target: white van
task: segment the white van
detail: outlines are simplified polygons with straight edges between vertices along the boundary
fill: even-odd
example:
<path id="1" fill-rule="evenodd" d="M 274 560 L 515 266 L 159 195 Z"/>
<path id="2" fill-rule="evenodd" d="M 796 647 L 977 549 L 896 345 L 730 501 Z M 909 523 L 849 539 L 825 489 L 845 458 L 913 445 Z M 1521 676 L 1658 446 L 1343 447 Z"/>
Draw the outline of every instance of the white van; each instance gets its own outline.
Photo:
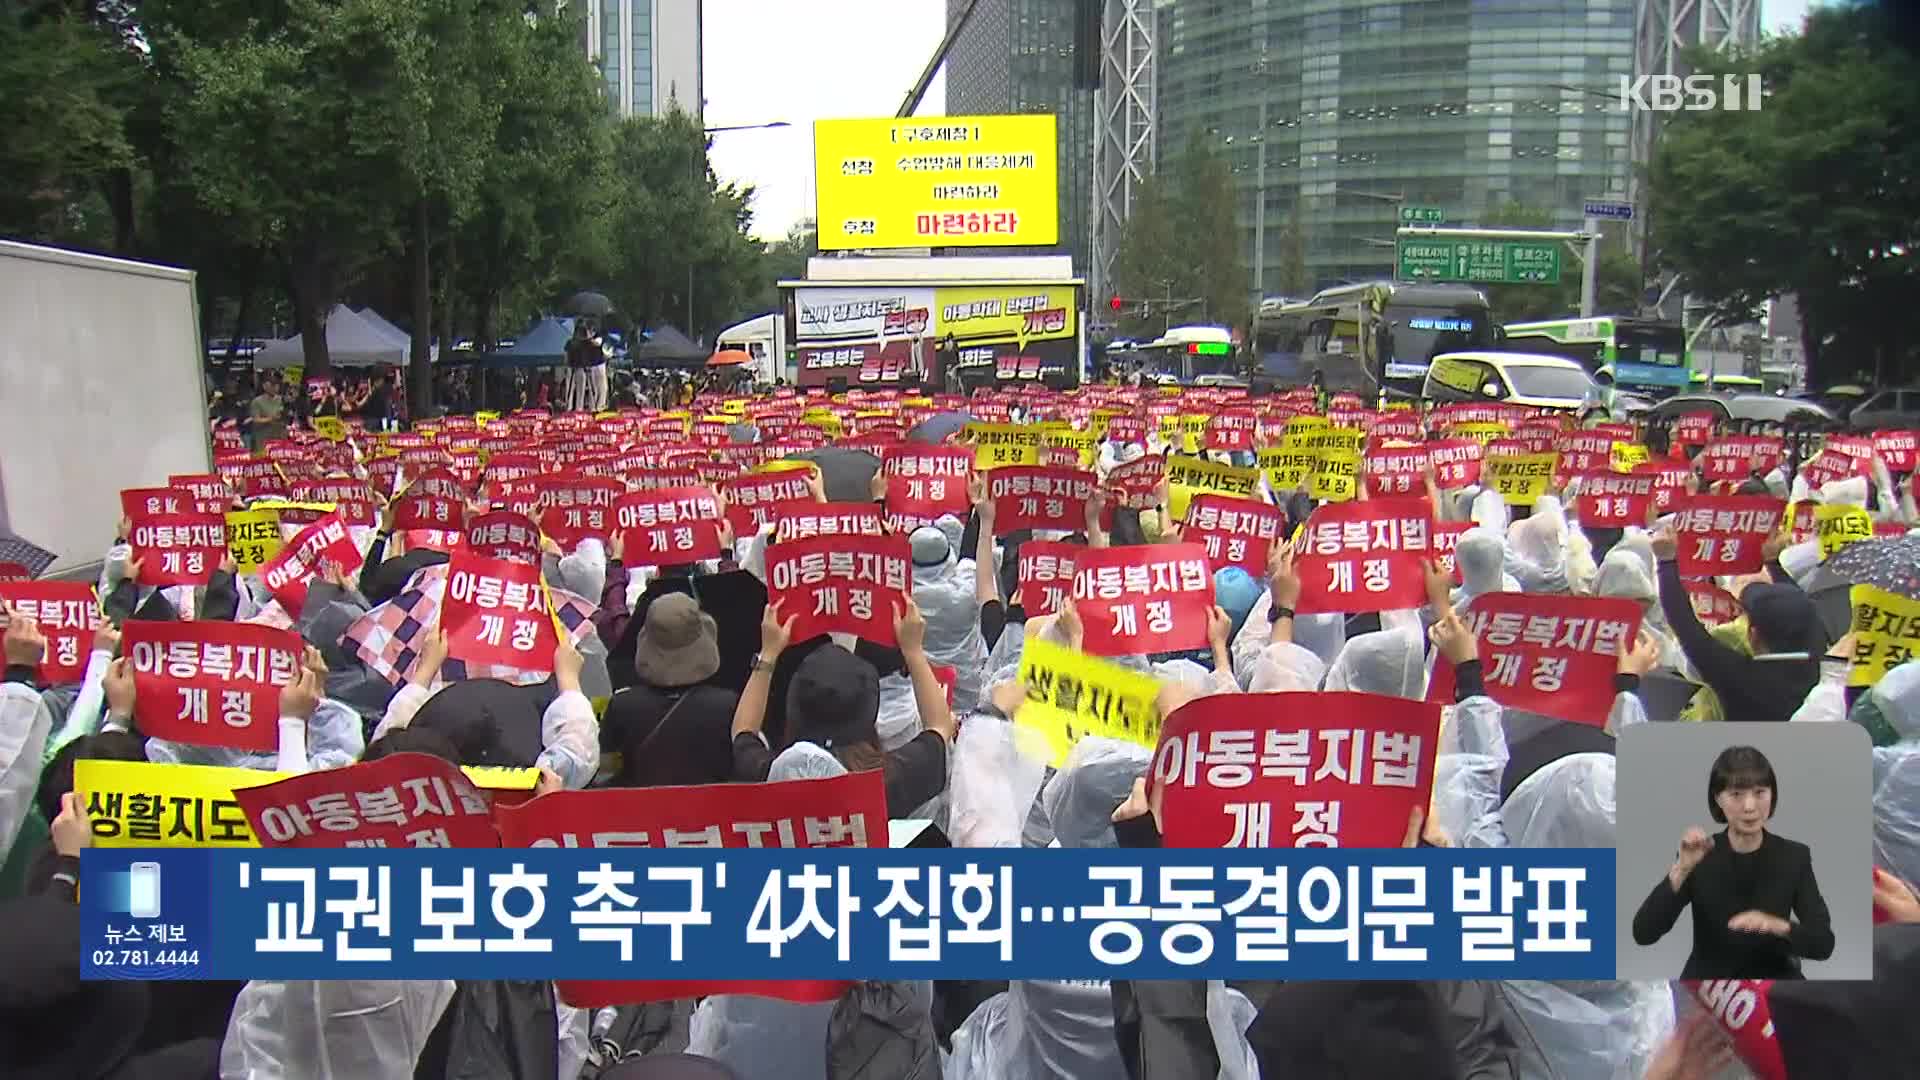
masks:
<path id="1" fill-rule="evenodd" d="M 1434 358 L 1427 371 L 1423 395 L 1430 402 L 1499 402 L 1580 412 L 1583 416 L 1600 405 L 1601 389 L 1578 362 L 1553 355 L 1487 351 L 1446 353 Z"/>

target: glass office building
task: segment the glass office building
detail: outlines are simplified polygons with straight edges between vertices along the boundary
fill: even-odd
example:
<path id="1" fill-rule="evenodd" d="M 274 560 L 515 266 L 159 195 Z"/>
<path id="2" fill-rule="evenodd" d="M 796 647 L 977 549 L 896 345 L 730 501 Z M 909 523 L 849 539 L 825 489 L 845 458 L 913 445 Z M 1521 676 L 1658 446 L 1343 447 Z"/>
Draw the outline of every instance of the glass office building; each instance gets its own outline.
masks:
<path id="1" fill-rule="evenodd" d="M 585 44 L 589 55 L 601 72 L 608 102 L 623 116 L 658 115 L 673 107 L 699 117 L 702 112 L 702 0 L 586 0 Z"/>
<path id="2" fill-rule="evenodd" d="M 1277 295 L 1392 274 L 1399 204 L 1441 207 L 1447 224 L 1483 224 L 1486 211 L 1512 202 L 1552 214 L 1553 228 L 1577 228 L 1585 198 L 1626 199 L 1631 172 L 1629 115 L 1617 101 L 1619 78 L 1634 70 L 1634 0 L 1171 0 L 1156 17 L 1158 149 L 1163 167 L 1196 134 L 1215 143 L 1231 162 L 1239 191 L 1240 248 L 1260 293 Z M 1298 218 L 1306 280 L 1284 281 L 1285 231 Z"/>

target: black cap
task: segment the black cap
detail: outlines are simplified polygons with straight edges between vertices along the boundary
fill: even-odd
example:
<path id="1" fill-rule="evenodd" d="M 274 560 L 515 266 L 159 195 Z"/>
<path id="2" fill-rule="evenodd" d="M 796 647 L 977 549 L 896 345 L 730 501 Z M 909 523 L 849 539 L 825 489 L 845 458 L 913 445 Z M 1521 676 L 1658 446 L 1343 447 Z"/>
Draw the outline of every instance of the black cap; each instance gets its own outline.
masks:
<path id="1" fill-rule="evenodd" d="M 826 644 L 809 654 L 797 668 L 789 685 L 787 701 L 788 733 L 792 741 L 813 741 L 827 748 L 875 740 L 879 698 L 878 675 L 874 666 L 836 644 Z"/>
<path id="2" fill-rule="evenodd" d="M 1803 591 L 1794 585 L 1757 583 L 1745 589 L 1739 599 L 1748 616 L 1749 624 L 1758 634 L 1767 648 L 1775 652 L 1807 652 L 1816 656 L 1825 650 L 1827 643 L 1814 601 Z"/>

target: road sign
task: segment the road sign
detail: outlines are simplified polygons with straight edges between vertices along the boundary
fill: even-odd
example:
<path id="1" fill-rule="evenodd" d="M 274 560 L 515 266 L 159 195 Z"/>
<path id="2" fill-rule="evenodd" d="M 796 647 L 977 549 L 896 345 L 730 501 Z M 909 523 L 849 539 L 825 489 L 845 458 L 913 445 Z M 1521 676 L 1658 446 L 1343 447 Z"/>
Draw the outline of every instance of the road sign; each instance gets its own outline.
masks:
<path id="1" fill-rule="evenodd" d="M 1554 284 L 1560 280 L 1561 261 L 1559 244 L 1551 241 L 1514 241 L 1402 238 L 1397 241 L 1398 279 L 1408 281 L 1454 282 L 1496 284 Z"/>
<path id="2" fill-rule="evenodd" d="M 1631 203 L 1604 201 L 1588 201 L 1584 203 L 1583 211 L 1584 217 L 1622 221 L 1632 221 L 1634 217 L 1634 209 Z"/>
<path id="3" fill-rule="evenodd" d="M 1440 224 L 1444 219 L 1444 213 L 1441 207 L 1425 206 L 1410 206 L 1400 206 L 1399 219 L 1402 224 Z"/>

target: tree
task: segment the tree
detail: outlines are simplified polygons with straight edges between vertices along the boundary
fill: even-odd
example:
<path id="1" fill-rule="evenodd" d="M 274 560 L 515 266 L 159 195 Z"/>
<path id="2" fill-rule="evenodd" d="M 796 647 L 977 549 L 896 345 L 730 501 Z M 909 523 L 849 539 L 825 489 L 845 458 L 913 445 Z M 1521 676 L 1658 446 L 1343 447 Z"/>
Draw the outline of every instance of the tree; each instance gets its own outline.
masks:
<path id="1" fill-rule="evenodd" d="M 744 314 L 763 313 L 780 309 L 777 281 L 804 278 L 807 267 L 807 260 L 818 254 L 817 225 L 810 217 L 794 223 L 784 238 L 766 244 L 762 252 L 760 268 L 757 273 L 760 287 L 747 304 Z"/>
<path id="2" fill-rule="evenodd" d="M 1145 314 L 1135 307 L 1131 320 L 1122 320 L 1134 333 L 1157 332 L 1174 322 L 1205 322 L 1244 327 L 1248 322 L 1249 275 L 1237 239 L 1241 233 L 1235 216 L 1238 199 L 1227 162 L 1196 131 L 1182 154 L 1166 169 L 1148 178 L 1136 189 L 1134 205 L 1116 250 L 1115 283 L 1124 299 L 1145 302 Z M 1192 303 L 1168 305 L 1167 298 Z"/>
<path id="3" fill-rule="evenodd" d="M 77 13 L 43 5 L 36 9 L 10 3 L 0 7 L 0 101 L 6 102 L 7 132 L 0 149 L 0 235 L 102 248 L 112 245 L 112 219 L 101 186 L 113 170 L 130 165 L 135 160 L 125 132 L 125 108 L 121 97 L 139 74 L 111 33 Z"/>
<path id="4" fill-rule="evenodd" d="M 1583 268 L 1579 258 L 1563 248 L 1561 278 L 1554 285 L 1520 284 L 1484 286 L 1496 324 L 1564 318 L 1578 313 L 1580 309 Z M 1627 249 L 1623 238 L 1602 237 L 1595 314 L 1631 315 L 1639 310 L 1643 294 L 1639 264 Z M 1482 218 L 1482 227 L 1545 230 L 1554 229 L 1552 212 L 1510 201 L 1487 212 Z"/>
<path id="5" fill-rule="evenodd" d="M 1906 316 L 1920 304 L 1920 188 L 1912 178 L 1920 173 L 1920 86 L 1911 78 L 1911 57 L 1893 43 L 1889 13 L 1882 6 L 1848 5 L 1815 9 L 1800 36 L 1770 38 L 1753 51 L 1693 54 L 1690 61 L 1701 75 L 1758 73 L 1770 93 L 1760 111 L 1689 111 L 1670 114 L 1658 140 L 1650 169 L 1652 242 L 1662 265 L 1683 275 L 1682 286 L 1723 320 L 1736 320 L 1774 295 L 1797 294 L 1802 312 L 1809 385 L 1822 386 L 1850 379 L 1864 366 L 1882 386 L 1913 377 L 1917 346 Z"/>

